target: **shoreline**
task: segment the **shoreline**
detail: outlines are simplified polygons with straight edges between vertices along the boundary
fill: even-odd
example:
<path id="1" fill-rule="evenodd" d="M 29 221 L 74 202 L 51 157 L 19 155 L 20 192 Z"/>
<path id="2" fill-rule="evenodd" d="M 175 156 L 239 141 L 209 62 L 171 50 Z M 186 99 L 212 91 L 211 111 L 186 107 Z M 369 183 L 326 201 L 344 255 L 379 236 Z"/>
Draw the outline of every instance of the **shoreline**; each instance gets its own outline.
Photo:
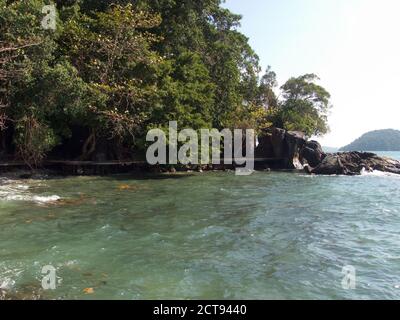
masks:
<path id="1" fill-rule="evenodd" d="M 0 177 L 5 176 L 13 176 L 17 178 L 28 179 L 34 176 L 40 175 L 57 176 L 63 177 L 68 176 L 104 176 L 120 174 L 128 174 L 137 175 L 191 173 L 196 172 L 200 173 L 205 172 L 220 172 L 224 171 L 229 172 L 241 167 L 234 162 L 231 164 L 220 164 L 216 165 L 212 164 L 202 165 L 151 165 L 144 161 L 111 161 L 105 162 L 83 161 L 46 161 L 41 165 L 33 168 L 22 162 L 0 162 Z M 261 159 L 254 159 L 255 165 L 254 171 L 298 171 L 283 167 L 283 160 L 279 159 Z"/>

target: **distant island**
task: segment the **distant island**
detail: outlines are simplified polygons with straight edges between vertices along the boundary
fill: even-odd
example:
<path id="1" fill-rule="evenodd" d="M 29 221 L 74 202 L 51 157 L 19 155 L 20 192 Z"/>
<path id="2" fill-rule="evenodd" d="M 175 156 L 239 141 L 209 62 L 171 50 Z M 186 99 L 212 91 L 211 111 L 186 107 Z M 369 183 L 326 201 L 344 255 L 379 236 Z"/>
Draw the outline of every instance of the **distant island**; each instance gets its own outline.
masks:
<path id="1" fill-rule="evenodd" d="M 386 129 L 384 130 L 378 130 L 369 132 L 365 134 L 350 144 L 346 146 L 341 148 L 340 151 L 400 151 L 400 131 L 391 129 Z"/>

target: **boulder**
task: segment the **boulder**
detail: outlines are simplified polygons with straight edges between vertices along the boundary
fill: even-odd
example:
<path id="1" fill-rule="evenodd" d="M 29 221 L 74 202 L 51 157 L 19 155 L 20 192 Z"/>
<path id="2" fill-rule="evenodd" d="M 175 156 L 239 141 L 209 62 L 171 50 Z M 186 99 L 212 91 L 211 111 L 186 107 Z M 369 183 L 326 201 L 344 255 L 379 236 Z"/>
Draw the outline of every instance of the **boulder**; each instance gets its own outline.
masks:
<path id="1" fill-rule="evenodd" d="M 255 150 L 255 157 L 258 158 L 274 158 L 274 151 L 272 143 L 272 134 L 270 133 L 264 133 L 263 135 L 258 137 L 258 141 L 259 143 Z"/>
<path id="2" fill-rule="evenodd" d="M 323 161 L 326 156 L 326 155 L 323 151 L 321 145 L 316 141 L 307 141 L 300 152 L 300 157 L 302 162 L 305 160 L 312 168 L 317 167 Z"/>
<path id="3" fill-rule="evenodd" d="M 337 155 L 331 154 L 333 155 L 329 155 L 316 167 L 310 170 L 308 168 L 306 171 L 312 174 L 325 175 L 343 175 L 348 173 L 341 160 L 339 156 Z"/>
<path id="4" fill-rule="evenodd" d="M 272 131 L 271 141 L 274 155 L 275 158 L 280 158 L 278 159 L 284 158 L 285 154 L 285 143 L 286 131 L 282 129 L 278 128 L 274 128 Z"/>
<path id="5" fill-rule="evenodd" d="M 280 161 L 279 169 L 303 169 L 303 166 L 300 153 L 306 141 L 304 133 L 295 131 L 288 131 L 278 128 L 274 128 L 266 132 L 258 138 L 259 144 L 255 150 L 256 158 L 263 158 L 276 159 Z"/>
<path id="6" fill-rule="evenodd" d="M 300 152 L 306 142 L 306 138 L 304 133 L 296 131 L 290 131 L 285 133 L 285 151 L 284 156 L 288 161 L 287 165 L 288 169 L 298 169 L 300 170 L 304 168 L 302 161 L 301 162 Z"/>
<path id="7" fill-rule="evenodd" d="M 306 169 L 308 173 L 320 175 L 320 174 L 329 175 L 337 174 L 338 175 L 360 175 L 364 170 L 369 171 L 377 170 L 391 173 L 400 174 L 400 162 L 389 158 L 376 156 L 376 154 L 363 152 L 346 152 L 342 153 L 330 154 L 325 157 L 320 164 L 313 168 L 310 163 L 310 167 Z"/>

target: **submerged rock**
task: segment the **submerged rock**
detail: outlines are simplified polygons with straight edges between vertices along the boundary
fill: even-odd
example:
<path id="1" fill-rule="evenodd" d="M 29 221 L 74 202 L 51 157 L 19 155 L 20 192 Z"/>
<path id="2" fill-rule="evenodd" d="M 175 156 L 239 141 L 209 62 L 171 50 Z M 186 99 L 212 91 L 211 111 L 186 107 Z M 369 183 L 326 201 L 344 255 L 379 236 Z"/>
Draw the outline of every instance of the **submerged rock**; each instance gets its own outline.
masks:
<path id="1" fill-rule="evenodd" d="M 331 175 L 335 174 L 340 175 L 360 175 L 364 170 L 368 171 L 372 171 L 376 170 L 389 173 L 400 174 L 400 162 L 386 157 L 380 157 L 376 154 L 364 152 L 347 152 L 343 153 L 329 154 L 316 166 L 312 168 L 311 164 L 306 170 L 308 173 L 320 175 Z"/>

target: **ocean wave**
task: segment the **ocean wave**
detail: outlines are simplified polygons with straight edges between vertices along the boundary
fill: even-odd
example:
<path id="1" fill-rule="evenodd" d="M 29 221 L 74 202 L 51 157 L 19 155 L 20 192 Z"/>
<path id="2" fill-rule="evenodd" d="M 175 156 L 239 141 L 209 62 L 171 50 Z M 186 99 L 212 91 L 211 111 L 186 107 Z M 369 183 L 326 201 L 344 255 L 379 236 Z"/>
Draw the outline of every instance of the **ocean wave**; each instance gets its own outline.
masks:
<path id="1" fill-rule="evenodd" d="M 32 199 L 34 202 L 43 203 L 55 202 L 60 200 L 61 198 L 60 196 L 56 195 L 53 195 L 49 196 L 33 196 Z"/>
<path id="2" fill-rule="evenodd" d="M 377 170 L 370 172 L 364 169 L 361 172 L 361 176 L 368 176 L 385 177 L 393 177 L 400 178 L 400 175 L 393 173 L 385 172 Z"/>
<path id="3" fill-rule="evenodd" d="M 23 269 L 16 267 L 12 268 L 8 268 L 2 265 L 1 267 L 0 265 L 0 289 L 3 290 L 8 290 L 12 289 L 15 285 L 16 281 L 17 278 L 18 280 L 23 273 Z"/>
<path id="4" fill-rule="evenodd" d="M 43 203 L 47 203 L 56 202 L 62 199 L 61 198 L 61 197 L 57 195 L 45 196 L 36 196 L 28 195 L 14 194 L 12 195 L 8 195 L 5 197 L 3 197 L 4 200 L 9 201 L 18 201 L 35 202 L 40 204 Z"/>
<path id="5" fill-rule="evenodd" d="M 320 175 L 314 174 L 300 174 L 300 177 L 311 178 L 328 177 L 347 177 L 344 175 L 333 174 L 331 175 L 327 175 L 323 174 L 325 175 L 319 174 Z"/>
<path id="6" fill-rule="evenodd" d="M 354 177 L 391 177 L 400 179 L 400 175 L 398 174 L 387 172 L 380 171 L 376 170 L 370 172 L 364 169 L 363 169 L 360 174 L 361 175 L 357 175 Z M 324 175 L 306 174 L 302 174 L 299 176 L 307 178 L 330 177 L 350 177 L 352 176 L 343 175 L 339 175 L 335 174 L 331 175 Z"/>
<path id="7" fill-rule="evenodd" d="M 31 186 L 10 180 L 1 179 L 0 188 L 0 200 L 7 201 L 17 201 L 34 202 L 40 204 L 55 202 L 61 200 L 61 197 L 57 195 L 36 195 L 32 194 L 29 190 Z"/>
<path id="8" fill-rule="evenodd" d="M 7 290 L 11 288 L 15 285 L 15 281 L 10 278 L 5 278 L 0 280 L 0 289 L 5 290 Z"/>

